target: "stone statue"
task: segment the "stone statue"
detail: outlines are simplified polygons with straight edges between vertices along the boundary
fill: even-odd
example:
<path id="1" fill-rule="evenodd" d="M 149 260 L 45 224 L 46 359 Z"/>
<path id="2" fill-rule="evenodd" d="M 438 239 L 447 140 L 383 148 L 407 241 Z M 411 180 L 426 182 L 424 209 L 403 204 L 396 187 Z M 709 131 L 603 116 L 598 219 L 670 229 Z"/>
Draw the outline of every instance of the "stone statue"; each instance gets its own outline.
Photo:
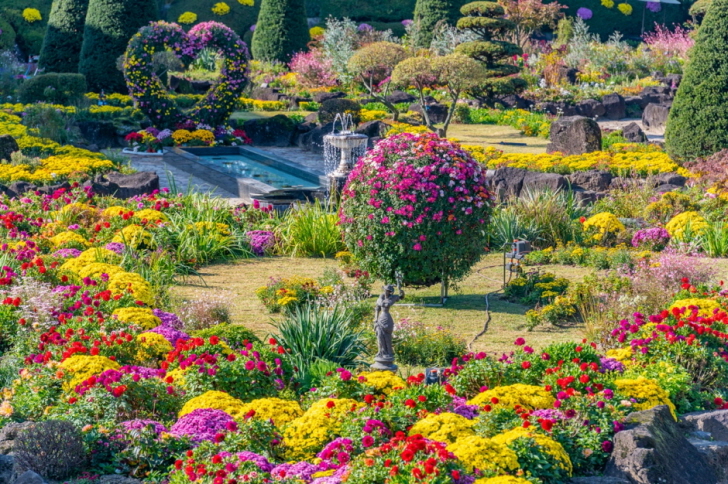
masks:
<path id="1" fill-rule="evenodd" d="M 392 305 L 404 298 L 405 294 L 401 287 L 401 283 L 398 276 L 398 283 L 397 287 L 399 294 L 395 295 L 395 288 L 391 285 L 384 285 L 383 292 L 379 297 L 376 304 L 374 327 L 377 338 L 378 348 L 378 352 L 375 358 L 375 362 L 372 368 L 378 370 L 396 371 L 397 367 L 394 363 L 395 356 L 392 344 L 392 335 L 394 327 L 394 321 L 389 311 Z"/>

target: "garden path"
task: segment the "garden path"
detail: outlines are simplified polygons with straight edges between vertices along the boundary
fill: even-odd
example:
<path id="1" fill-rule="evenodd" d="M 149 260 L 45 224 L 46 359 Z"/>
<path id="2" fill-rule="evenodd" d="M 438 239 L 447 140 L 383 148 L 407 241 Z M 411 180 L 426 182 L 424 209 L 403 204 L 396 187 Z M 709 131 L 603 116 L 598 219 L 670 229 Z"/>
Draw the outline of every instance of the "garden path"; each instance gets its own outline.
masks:
<path id="1" fill-rule="evenodd" d="M 637 123 L 647 137 L 650 142 L 660 143 L 664 143 L 664 134 L 665 128 L 646 129 L 640 118 L 616 120 L 598 120 L 599 126 L 604 130 L 605 128 L 611 130 L 620 130 L 629 124 L 633 122 Z"/>

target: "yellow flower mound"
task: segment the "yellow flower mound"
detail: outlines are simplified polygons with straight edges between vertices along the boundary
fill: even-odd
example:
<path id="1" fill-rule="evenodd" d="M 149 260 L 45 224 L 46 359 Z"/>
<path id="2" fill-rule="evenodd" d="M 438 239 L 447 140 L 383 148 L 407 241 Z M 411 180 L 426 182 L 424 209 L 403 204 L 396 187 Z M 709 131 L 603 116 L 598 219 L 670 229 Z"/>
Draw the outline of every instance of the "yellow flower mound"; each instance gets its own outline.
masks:
<path id="1" fill-rule="evenodd" d="M 589 231 L 593 230 L 596 232 L 594 238 L 598 240 L 602 238 L 606 235 L 619 233 L 625 230 L 625 227 L 616 216 L 608 212 L 602 212 L 591 217 L 583 223 L 583 231 Z"/>
<path id="2" fill-rule="evenodd" d="M 246 414 L 254 409 L 255 413 L 253 418 L 263 420 L 270 420 L 278 427 L 282 427 L 294 420 L 301 417 L 304 413 L 298 402 L 290 400 L 285 400 L 273 397 L 274 398 L 264 398 L 251 401 L 243 406 L 243 410 Z"/>
<path id="3" fill-rule="evenodd" d="M 212 12 L 217 15 L 222 16 L 228 14 L 230 11 L 230 7 L 224 2 L 220 2 L 215 4 L 212 8 Z"/>
<path id="4" fill-rule="evenodd" d="M 626 3 L 620 3 L 617 7 L 619 11 L 625 15 L 631 15 L 633 11 L 633 7 L 630 4 Z"/>
<path id="5" fill-rule="evenodd" d="M 676 300 L 669 308 L 671 310 L 674 308 L 687 308 L 687 314 L 691 314 L 690 306 L 694 306 L 698 307 L 698 315 L 702 317 L 708 317 L 712 316 L 715 309 L 723 309 L 718 302 L 712 299 L 694 298 Z"/>
<path id="6" fill-rule="evenodd" d="M 209 408 L 223 411 L 227 413 L 237 420 L 243 420 L 246 412 L 243 412 L 244 403 L 225 392 L 217 391 L 210 391 L 188 400 L 178 414 L 178 419 L 198 409 L 202 409 Z"/>
<path id="7" fill-rule="evenodd" d="M 178 23 L 183 24 L 191 24 L 197 21 L 197 14 L 196 14 L 192 12 L 183 12 L 178 18 Z"/>
<path id="8" fill-rule="evenodd" d="M 138 344 L 138 348 L 136 358 L 139 363 L 144 363 L 152 361 L 157 361 L 164 358 L 166 354 L 167 354 L 173 350 L 171 343 L 163 336 L 159 334 L 151 332 L 146 332 L 138 335 L 136 338 Z"/>
<path id="9" fill-rule="evenodd" d="M 27 181 L 38 185 L 51 183 L 74 173 L 86 173 L 92 175 L 113 168 L 113 164 L 110 160 L 88 157 L 82 157 L 70 155 L 58 155 L 42 159 L 39 167 L 33 167 L 23 164 L 16 165 L 4 164 L 0 165 L 0 183 L 11 183 L 15 181 Z M 25 138 L 18 139 L 20 149 L 24 149 L 21 143 Z"/>
<path id="10" fill-rule="evenodd" d="M 630 346 L 625 348 L 611 349 L 606 352 L 606 356 L 617 360 L 623 363 L 631 363 L 633 352 Z"/>
<path id="11" fill-rule="evenodd" d="M 491 478 L 487 478 L 477 479 L 473 484 L 531 484 L 531 481 L 521 478 L 510 476 L 505 475 Z"/>
<path id="12" fill-rule="evenodd" d="M 123 228 L 112 240 L 112 242 L 119 242 L 136 249 L 140 246 L 153 247 L 154 245 L 151 233 L 140 226 L 135 224 L 131 224 Z"/>
<path id="13" fill-rule="evenodd" d="M 513 408 L 517 405 L 529 410 L 553 408 L 554 397 L 548 392 L 541 387 L 522 384 L 515 384 L 513 385 L 496 387 L 479 394 L 472 399 L 468 401 L 468 405 L 477 405 L 481 407 L 487 404 L 492 404 L 492 398 L 498 398 L 498 404 L 509 408 Z"/>
<path id="14" fill-rule="evenodd" d="M 215 139 L 214 133 L 208 130 L 198 129 L 191 133 L 191 138 L 205 143 L 210 144 L 214 143 Z"/>
<path id="15" fill-rule="evenodd" d="M 254 0 L 238 0 L 238 3 L 245 6 L 251 6 L 251 7 L 255 5 Z"/>
<path id="16" fill-rule="evenodd" d="M 697 235 L 701 233 L 710 226 L 708 223 L 698 212 L 692 211 L 688 211 L 679 214 L 674 217 L 666 224 L 665 228 L 673 238 L 682 239 L 688 229 L 692 235 Z"/>
<path id="17" fill-rule="evenodd" d="M 126 213 L 130 210 L 125 207 L 119 206 L 111 206 L 102 211 L 102 216 L 108 218 L 112 218 L 117 216 L 121 216 L 124 213 Z"/>
<path id="18" fill-rule="evenodd" d="M 150 284 L 137 273 L 120 272 L 111 276 L 107 286 L 111 291 L 113 295 L 124 295 L 131 292 L 135 299 L 143 302 L 148 305 L 152 305 L 154 301 L 154 295 Z"/>
<path id="19" fill-rule="evenodd" d="M 635 379 L 618 379 L 614 383 L 620 393 L 627 397 L 637 399 L 638 403 L 634 404 L 634 408 L 638 410 L 647 410 L 660 405 L 668 405 L 673 416 L 677 420 L 676 408 L 671 401 L 667 392 L 659 386 L 656 381 L 642 377 Z"/>
<path id="20" fill-rule="evenodd" d="M 81 253 L 76 259 L 87 263 L 101 262 L 113 264 L 118 264 L 122 260 L 121 256 L 114 252 L 105 248 L 99 247 L 88 249 Z"/>
<path id="21" fill-rule="evenodd" d="M 78 277 L 84 278 L 88 277 L 94 279 L 99 279 L 103 273 L 111 277 L 112 276 L 124 272 L 122 268 L 116 265 L 101 263 L 92 263 L 84 266 L 76 273 L 80 276 Z"/>
<path id="22" fill-rule="evenodd" d="M 39 10 L 34 8 L 25 8 L 22 13 L 23 17 L 26 22 L 31 23 L 42 20 L 41 14 Z"/>
<path id="23" fill-rule="evenodd" d="M 225 236 L 229 236 L 231 232 L 230 233 L 230 228 L 227 224 L 219 223 L 215 223 L 207 221 L 197 222 L 193 224 L 187 226 L 187 229 L 192 230 L 203 233 L 214 232 L 218 233 Z"/>
<path id="24" fill-rule="evenodd" d="M 454 443 L 459 439 L 474 435 L 473 427 L 476 421 L 469 420 L 460 415 L 446 412 L 438 415 L 432 414 L 414 424 L 409 432 L 410 436 L 419 434 L 426 438 L 450 444 Z"/>
<path id="25" fill-rule="evenodd" d="M 84 247 L 89 245 L 89 242 L 82 236 L 76 232 L 70 231 L 64 231 L 50 238 L 49 240 L 53 245 L 54 247 L 58 248 L 66 246 L 73 244 L 79 245 Z"/>
<path id="26" fill-rule="evenodd" d="M 68 358 L 61 363 L 59 367 L 67 372 L 72 374 L 72 379 L 64 384 L 64 390 L 68 391 L 72 390 L 79 384 L 93 375 L 97 375 L 107 370 L 120 368 L 120 365 L 114 361 L 104 356 L 75 355 Z"/>
<path id="27" fill-rule="evenodd" d="M 119 321 L 137 325 L 147 330 L 157 327 L 161 324 L 161 320 L 153 314 L 152 309 L 148 308 L 134 307 L 124 307 L 122 308 L 118 308 L 113 311 L 112 316 L 116 316 Z"/>
<path id="28" fill-rule="evenodd" d="M 146 220 L 150 222 L 155 222 L 160 221 L 164 222 L 168 220 L 167 216 L 161 212 L 156 210 L 150 209 L 144 209 L 134 213 L 134 218 L 140 220 Z"/>
<path id="29" fill-rule="evenodd" d="M 392 394 L 397 389 L 406 388 L 406 382 L 401 378 L 392 372 L 386 371 L 378 371 L 376 372 L 362 373 L 359 375 L 360 381 L 363 385 L 373 387 L 378 392 L 388 395 Z M 361 376 L 365 378 L 364 382 L 361 380 Z"/>
<path id="30" fill-rule="evenodd" d="M 173 132 L 172 137 L 176 144 L 183 144 L 188 142 L 193 139 L 190 131 L 184 129 L 180 129 Z"/>
<path id="31" fill-rule="evenodd" d="M 309 32 L 311 38 L 314 39 L 318 37 L 323 36 L 325 32 L 325 29 L 319 26 L 315 26 L 310 29 Z"/>
<path id="32" fill-rule="evenodd" d="M 558 466 L 567 471 L 570 476 L 574 470 L 569 456 L 560 443 L 547 436 L 522 427 L 518 427 L 506 432 L 495 436 L 492 440 L 497 443 L 507 445 L 520 438 L 532 438 L 538 446 L 542 447 L 545 453 L 553 457 L 556 461 Z"/>
<path id="33" fill-rule="evenodd" d="M 474 435 L 459 439 L 454 443 L 447 446 L 447 450 L 452 452 L 467 468 L 470 473 L 475 469 L 484 470 L 505 471 L 518 469 L 519 465 L 516 453 L 505 445 L 496 443 L 489 439 Z"/>

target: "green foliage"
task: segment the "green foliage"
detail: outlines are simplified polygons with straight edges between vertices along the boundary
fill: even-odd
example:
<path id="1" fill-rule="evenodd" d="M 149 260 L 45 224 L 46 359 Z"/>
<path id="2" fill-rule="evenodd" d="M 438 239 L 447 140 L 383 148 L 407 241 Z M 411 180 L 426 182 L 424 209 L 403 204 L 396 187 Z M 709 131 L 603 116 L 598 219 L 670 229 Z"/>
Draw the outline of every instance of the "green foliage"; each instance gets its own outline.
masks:
<path id="1" fill-rule="evenodd" d="M 343 243 L 337 215 L 329 212 L 328 208 L 318 202 L 298 207 L 292 207 L 286 215 L 285 219 L 280 228 L 279 236 L 283 247 L 288 254 L 295 257 L 327 257 L 332 256 L 345 248 Z"/>
<path id="2" fill-rule="evenodd" d="M 417 30 L 418 34 L 415 40 L 416 45 L 423 48 L 429 48 L 431 42 L 435 31 L 437 24 L 444 21 L 454 25 L 459 15 L 458 9 L 463 3 L 456 0 L 417 0 L 414 12 L 414 21 L 418 26 Z"/>
<path id="3" fill-rule="evenodd" d="M 0 50 L 11 49 L 15 45 L 16 37 L 16 33 L 14 29 L 10 23 L 4 18 L 0 16 L 0 31 L 3 31 L 0 35 Z"/>
<path id="4" fill-rule="evenodd" d="M 466 343 L 462 338 L 451 331 L 439 326 L 435 327 L 428 327 L 421 323 L 404 319 L 397 324 L 393 333 L 393 344 L 397 360 L 405 364 L 416 366 L 445 366 L 450 365 L 453 359 L 467 352 Z"/>
<path id="5" fill-rule="evenodd" d="M 26 0 L 22 2 L 15 0 L 0 0 L 0 20 L 4 20 L 11 25 L 16 37 L 15 40 L 24 57 L 40 54 L 40 52 L 47 21 L 51 8 L 52 0 Z M 43 20 L 29 23 L 22 17 L 22 13 L 25 8 L 34 8 L 39 10 Z"/>
<path id="6" fill-rule="evenodd" d="M 386 2 L 363 2 L 360 0 L 318 0 L 319 8 L 319 17 L 326 18 L 330 16 L 338 18 L 347 17 L 356 21 L 371 21 L 394 22 L 412 18 L 412 13 L 416 4 L 416 0 L 389 0 Z M 311 0 L 306 3 L 311 4 Z"/>
<path id="7" fill-rule="evenodd" d="M 538 303 L 551 300 L 555 297 L 565 293 L 570 282 L 564 278 L 557 278 L 553 273 L 535 273 L 525 274 L 516 278 L 509 283 L 504 290 L 504 294 L 507 299 L 527 305 Z"/>
<path id="8" fill-rule="evenodd" d="M 236 349 L 241 349 L 245 347 L 245 342 L 258 343 L 260 342 L 259 338 L 249 329 L 244 326 L 225 323 L 203 329 L 193 331 L 190 336 L 208 339 L 214 335 L 227 342 L 230 347 Z"/>
<path id="9" fill-rule="evenodd" d="M 252 53 L 255 59 L 260 60 L 288 62 L 294 53 L 305 50 L 310 37 L 306 18 L 304 0 L 262 0 L 260 13 L 252 41 Z"/>
<path id="10" fill-rule="evenodd" d="M 113 92 L 126 92 L 126 85 L 121 72 L 117 67 L 117 60 L 125 51 L 130 38 L 142 27 L 158 17 L 158 9 L 156 0 L 90 0 L 85 25 L 79 64 L 79 72 L 85 75 L 90 90 L 96 92 L 103 90 Z"/>
<path id="11" fill-rule="evenodd" d="M 361 121 L 360 117 L 361 105 L 355 101 L 344 98 L 340 98 L 338 99 L 330 99 L 323 102 L 320 107 L 318 113 L 319 122 L 322 124 L 333 122 L 337 114 L 351 114 L 355 124 L 357 124 Z"/>
<path id="12" fill-rule="evenodd" d="M 681 82 L 670 112 L 666 129 L 666 149 L 671 156 L 678 159 L 687 160 L 710 155 L 728 147 L 728 116 L 724 113 L 728 107 L 728 66 L 725 62 L 728 51 L 728 0 L 715 0 L 707 13 L 699 31 Z"/>
<path id="13" fill-rule="evenodd" d="M 83 75 L 77 74 L 62 74 L 50 73 L 36 76 L 25 81 L 21 86 L 18 93 L 20 102 L 26 104 L 30 104 L 38 102 L 43 102 L 51 104 L 63 104 L 67 105 L 77 103 L 83 100 L 87 87 L 86 80 Z"/>
<path id="14" fill-rule="evenodd" d="M 77 72 L 81 48 L 83 40 L 84 27 L 89 0 L 56 0 L 53 4 L 46 31 L 39 61 L 40 67 L 47 72 Z"/>

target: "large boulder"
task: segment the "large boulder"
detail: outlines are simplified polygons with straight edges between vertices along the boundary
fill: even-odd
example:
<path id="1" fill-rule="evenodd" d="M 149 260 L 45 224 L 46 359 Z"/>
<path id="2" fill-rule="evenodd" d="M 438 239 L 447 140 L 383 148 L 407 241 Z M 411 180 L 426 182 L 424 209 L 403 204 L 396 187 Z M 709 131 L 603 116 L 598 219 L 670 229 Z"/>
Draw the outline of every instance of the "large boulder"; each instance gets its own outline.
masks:
<path id="1" fill-rule="evenodd" d="M 502 167 L 497 169 L 489 179 L 496 193 L 502 198 L 512 196 L 516 197 L 519 196 L 522 188 L 524 179 L 528 171 L 523 169 L 508 167 Z"/>
<path id="2" fill-rule="evenodd" d="M 660 173 L 652 178 L 653 185 L 656 186 L 668 184 L 677 186 L 678 187 L 684 187 L 687 181 L 687 178 L 683 176 L 676 173 Z M 728 438 L 724 439 L 728 441 Z"/>
<path id="3" fill-rule="evenodd" d="M 323 153 L 324 149 L 324 136 L 332 133 L 334 128 L 334 123 L 329 123 L 321 126 L 318 126 L 305 133 L 304 133 L 297 138 L 297 144 L 299 148 L 317 153 Z"/>
<path id="4" fill-rule="evenodd" d="M 0 455 L 0 484 L 10 484 L 13 479 L 14 481 L 14 459 L 12 455 Z"/>
<path id="5" fill-rule="evenodd" d="M 587 99 L 576 104 L 576 111 L 578 115 L 587 117 L 591 118 L 600 117 L 605 114 L 605 109 L 603 104 L 593 99 Z"/>
<path id="6" fill-rule="evenodd" d="M 526 109 L 530 109 L 536 104 L 532 101 L 515 94 L 509 95 L 497 96 L 497 101 L 507 108 Z"/>
<path id="7" fill-rule="evenodd" d="M 127 175 L 115 172 L 111 172 L 104 175 L 97 175 L 94 180 L 85 182 L 83 186 L 90 186 L 93 192 L 102 195 L 112 195 L 118 198 L 126 199 L 150 193 L 160 188 L 159 177 L 155 172 L 139 172 Z"/>
<path id="8" fill-rule="evenodd" d="M 635 143 L 646 143 L 648 139 L 643 131 L 639 125 L 635 122 L 631 122 L 625 126 L 622 130 L 622 135 L 628 142 Z"/>
<path id="9" fill-rule="evenodd" d="M 550 137 L 551 142 L 547 147 L 547 152 L 551 153 L 556 152 L 560 152 L 566 155 L 577 155 L 601 150 L 601 131 L 597 122 L 592 119 L 581 116 L 564 116 L 551 124 Z"/>
<path id="10" fill-rule="evenodd" d="M 445 105 L 436 103 L 425 105 L 430 121 L 434 124 L 443 123 L 446 119 L 449 108 Z M 418 103 L 410 105 L 409 110 L 418 113 L 423 114 L 424 117 L 422 106 Z"/>
<path id="11" fill-rule="evenodd" d="M 100 149 L 115 148 L 122 146 L 119 140 L 119 136 L 113 122 L 109 121 L 78 121 L 77 125 L 81 134 L 88 144 L 95 145 Z"/>
<path id="12" fill-rule="evenodd" d="M 613 176 L 610 172 L 599 170 L 591 170 L 587 171 L 577 171 L 567 177 L 572 186 L 577 186 L 589 191 L 603 192 L 609 189 Z"/>
<path id="13" fill-rule="evenodd" d="M 252 141 L 253 146 L 262 146 L 285 147 L 290 146 L 296 127 L 296 123 L 288 117 L 282 114 L 267 118 L 255 119 L 246 121 L 243 125 L 245 131 Z"/>
<path id="14" fill-rule="evenodd" d="M 27 192 L 35 191 L 37 188 L 35 185 L 28 182 L 22 181 L 18 181 L 10 184 L 5 192 L 11 197 L 18 197 Z M 2 442 L 1 433 L 0 435 L 0 443 Z"/>
<path id="15" fill-rule="evenodd" d="M 605 110 L 604 117 L 611 120 L 618 120 L 626 117 L 626 105 L 625 100 L 620 94 L 613 93 L 604 96 L 602 99 L 602 104 Z"/>
<path id="16" fill-rule="evenodd" d="M 346 93 L 342 92 L 319 92 L 313 95 L 313 100 L 318 103 L 322 103 L 328 100 L 333 99 L 337 99 L 346 97 Z"/>
<path id="17" fill-rule="evenodd" d="M 6 134 L 4 135 L 0 135 L 0 160 L 9 161 L 12 153 L 20 150 L 17 141 L 10 135 Z"/>
<path id="18" fill-rule="evenodd" d="M 417 99 L 415 96 L 400 90 L 395 90 L 389 95 L 384 98 L 388 101 L 393 104 L 406 103 L 414 103 Z"/>
<path id="19" fill-rule="evenodd" d="M 355 132 L 360 134 L 364 134 L 370 138 L 381 138 L 385 137 L 387 132 L 391 129 L 391 125 L 379 120 L 375 120 L 363 123 L 357 128 Z"/>
<path id="20" fill-rule="evenodd" d="M 264 101 L 280 101 L 286 94 L 280 93 L 278 89 L 268 87 L 264 87 L 260 86 L 253 89 L 251 96 L 254 99 Z"/>
<path id="21" fill-rule="evenodd" d="M 680 426 L 689 431 L 696 432 L 694 431 L 708 432 L 713 440 L 728 441 L 728 410 L 715 410 L 711 411 L 695 412 L 683 415 L 680 419 Z"/>
<path id="22" fill-rule="evenodd" d="M 14 480 L 12 484 L 46 484 L 45 480 L 38 474 L 31 470 L 27 470 L 21 474 Z"/>
<path id="23" fill-rule="evenodd" d="M 537 191 L 549 191 L 554 192 L 568 189 L 568 183 L 565 177 L 559 174 L 553 173 L 547 173 L 528 171 L 523 178 L 522 191 L 526 190 Z"/>
<path id="24" fill-rule="evenodd" d="M 625 479 L 634 484 L 668 483 L 673 484 L 717 484 L 718 478 L 704 457 L 685 437 L 675 421 L 668 407 L 661 405 L 648 410 L 633 413 L 626 417 L 625 430 L 614 435 L 614 448 L 605 471 L 605 476 Z"/>
<path id="25" fill-rule="evenodd" d="M 646 106 L 642 115 L 642 122 L 646 129 L 650 130 L 655 129 L 664 128 L 666 125 L 670 109 L 670 105 L 666 104 L 657 104 L 651 103 Z"/>

